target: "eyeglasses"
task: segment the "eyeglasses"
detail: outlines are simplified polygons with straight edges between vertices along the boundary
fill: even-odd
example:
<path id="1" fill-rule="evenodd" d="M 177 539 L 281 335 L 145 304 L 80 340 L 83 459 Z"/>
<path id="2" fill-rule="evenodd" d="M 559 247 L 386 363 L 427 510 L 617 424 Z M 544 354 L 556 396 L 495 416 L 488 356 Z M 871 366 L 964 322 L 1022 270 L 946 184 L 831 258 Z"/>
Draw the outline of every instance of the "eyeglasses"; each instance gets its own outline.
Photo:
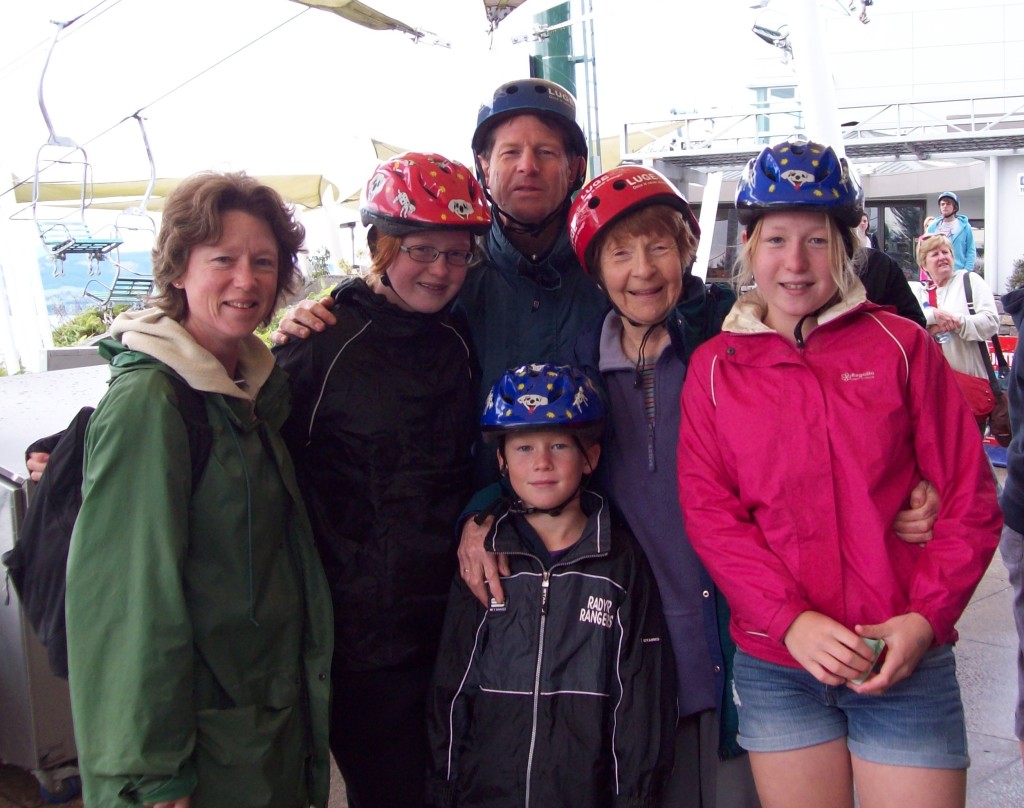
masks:
<path id="1" fill-rule="evenodd" d="M 474 257 L 473 251 L 465 250 L 452 250 L 442 251 L 428 245 L 415 245 L 411 246 L 399 246 L 400 251 L 408 254 L 411 259 L 419 263 L 428 264 L 435 262 L 439 257 L 444 256 L 445 260 L 449 265 L 461 267 L 469 265 Z"/>

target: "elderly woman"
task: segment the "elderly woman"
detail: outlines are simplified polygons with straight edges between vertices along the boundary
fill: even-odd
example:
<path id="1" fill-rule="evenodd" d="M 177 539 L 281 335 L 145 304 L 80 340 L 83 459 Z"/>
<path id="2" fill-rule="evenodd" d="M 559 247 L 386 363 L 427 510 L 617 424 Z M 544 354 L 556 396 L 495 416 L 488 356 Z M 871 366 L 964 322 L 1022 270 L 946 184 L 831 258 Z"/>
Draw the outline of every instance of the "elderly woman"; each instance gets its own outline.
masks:
<path id="1" fill-rule="evenodd" d="M 274 190 L 243 174 L 205 173 L 186 179 L 168 199 L 153 256 L 157 291 L 153 308 L 119 315 L 103 348 L 111 361 L 112 382 L 88 424 L 82 507 L 74 530 L 67 572 L 67 625 L 72 709 L 86 804 L 97 807 L 136 803 L 174 808 L 324 805 L 328 789 L 327 713 L 332 630 L 330 599 L 290 460 L 279 431 L 289 411 L 286 378 L 252 330 L 268 320 L 278 300 L 297 280 L 296 257 L 305 233 Z M 211 447 L 199 480 L 194 480 L 184 397 L 195 395 L 204 407 Z"/>
<path id="2" fill-rule="evenodd" d="M 999 318 L 992 291 L 979 275 L 969 271 L 954 271 L 954 257 L 952 245 L 946 236 L 938 234 L 926 234 L 919 240 L 916 253 L 918 265 L 930 281 L 925 290 L 927 298 L 922 302 L 928 329 L 940 344 L 951 367 L 957 371 L 984 379 L 988 379 L 988 371 L 979 344 L 983 346 L 998 330 Z M 968 303 L 968 288 L 973 299 L 973 313 Z"/>

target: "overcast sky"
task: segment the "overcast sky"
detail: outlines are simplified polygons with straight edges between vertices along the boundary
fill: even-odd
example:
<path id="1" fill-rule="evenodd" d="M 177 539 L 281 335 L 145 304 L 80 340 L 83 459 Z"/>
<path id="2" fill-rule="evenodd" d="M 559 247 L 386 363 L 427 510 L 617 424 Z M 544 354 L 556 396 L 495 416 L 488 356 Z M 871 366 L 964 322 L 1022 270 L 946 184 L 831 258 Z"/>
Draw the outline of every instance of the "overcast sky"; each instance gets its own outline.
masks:
<path id="1" fill-rule="evenodd" d="M 244 168 L 255 171 L 324 173 L 345 182 L 350 164 L 373 159 L 366 142 L 371 137 L 417 149 L 433 149 L 468 162 L 468 142 L 479 103 L 503 80 L 526 75 L 532 44 L 513 44 L 511 38 L 532 28 L 532 13 L 551 4 L 549 0 L 529 0 L 489 37 L 481 0 L 368 0 L 368 4 L 409 24 L 437 33 L 451 48 L 413 42 L 399 32 L 372 32 L 331 14 L 284 0 L 111 0 L 102 14 L 69 27 L 55 50 L 45 84 L 45 99 L 57 133 L 87 144 L 99 180 L 115 171 L 139 175 L 143 152 L 134 123 L 96 137 L 142 106 L 161 175 L 183 174 L 206 166 Z M 691 108 L 711 96 L 726 101 L 741 90 L 728 82 L 732 59 L 701 62 L 736 35 L 750 48 L 764 47 L 737 25 L 736 12 L 747 9 L 750 0 L 669 3 L 652 0 L 592 0 L 597 12 L 599 101 L 603 134 L 614 134 L 625 118 L 667 117 L 671 108 Z M 98 0 L 35 0 L 4 3 L 0 15 L 0 98 L 7 123 L 0 137 L 0 162 L 22 176 L 32 171 L 35 150 L 47 135 L 35 98 L 38 75 L 54 29 L 49 19 L 68 19 L 96 5 Z M 174 88 L 265 33 L 264 37 L 181 89 Z M 360 177 L 368 171 L 360 164 L 353 173 Z"/>

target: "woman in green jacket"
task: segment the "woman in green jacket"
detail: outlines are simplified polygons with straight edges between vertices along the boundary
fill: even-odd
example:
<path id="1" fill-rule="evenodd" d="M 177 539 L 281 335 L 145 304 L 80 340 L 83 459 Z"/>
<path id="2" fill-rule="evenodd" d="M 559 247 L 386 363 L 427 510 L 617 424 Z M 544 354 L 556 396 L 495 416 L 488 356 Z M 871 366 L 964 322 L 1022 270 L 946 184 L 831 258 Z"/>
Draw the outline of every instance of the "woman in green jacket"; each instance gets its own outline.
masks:
<path id="1" fill-rule="evenodd" d="M 112 380 L 87 429 L 82 506 L 73 535 L 67 574 L 67 624 L 72 707 L 86 804 L 93 808 L 136 803 L 171 808 L 293 808 L 326 804 L 328 785 L 327 715 L 332 634 L 330 597 L 279 428 L 288 414 L 287 382 L 253 329 L 268 320 L 280 295 L 297 280 L 296 256 L 305 234 L 275 191 L 242 174 L 207 173 L 187 179 L 168 200 L 154 253 L 155 308 L 121 314 L 104 349 L 111 358 Z M 171 376 L 177 376 L 202 397 L 211 437 L 210 456 L 194 482 L 188 434 Z"/>

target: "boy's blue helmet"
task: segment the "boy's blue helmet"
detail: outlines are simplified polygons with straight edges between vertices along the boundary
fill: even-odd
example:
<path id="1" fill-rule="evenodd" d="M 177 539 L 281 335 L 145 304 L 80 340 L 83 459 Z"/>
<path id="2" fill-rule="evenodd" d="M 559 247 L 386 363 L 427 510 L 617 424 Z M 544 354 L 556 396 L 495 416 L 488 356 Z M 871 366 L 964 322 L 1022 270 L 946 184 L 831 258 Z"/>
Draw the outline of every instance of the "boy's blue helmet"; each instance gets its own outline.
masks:
<path id="1" fill-rule="evenodd" d="M 547 428 L 578 430 L 588 429 L 600 431 L 606 416 L 605 404 L 591 380 L 581 371 L 573 367 L 548 364 L 534 364 L 508 370 L 494 384 L 488 396 L 481 419 L 481 427 L 484 434 L 499 435 L 517 430 L 533 430 Z"/>
<path id="2" fill-rule="evenodd" d="M 843 227 L 852 228 L 859 224 L 861 217 L 862 192 L 845 159 L 839 158 L 831 147 L 816 142 L 791 140 L 765 148 L 758 157 L 750 160 L 738 182 L 735 202 L 740 222 L 750 227 L 766 212 L 789 210 L 821 210 L 831 215 Z"/>

